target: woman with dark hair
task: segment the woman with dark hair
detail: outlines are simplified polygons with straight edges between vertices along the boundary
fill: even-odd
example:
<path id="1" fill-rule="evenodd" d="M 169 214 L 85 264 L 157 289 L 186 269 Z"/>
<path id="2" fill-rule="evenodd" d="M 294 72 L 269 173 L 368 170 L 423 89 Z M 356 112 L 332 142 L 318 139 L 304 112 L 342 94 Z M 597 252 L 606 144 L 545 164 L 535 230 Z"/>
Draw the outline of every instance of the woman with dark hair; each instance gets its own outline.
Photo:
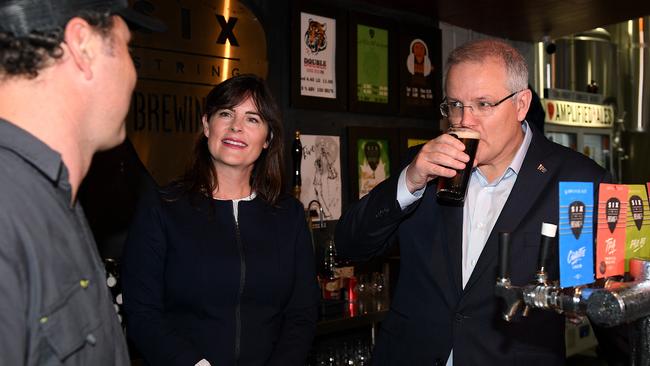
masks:
<path id="1" fill-rule="evenodd" d="M 283 132 L 276 106 L 264 82 L 254 75 L 240 75 L 225 81 L 213 89 L 207 96 L 202 133 L 195 146 L 193 162 L 183 177 L 163 190 L 157 202 L 140 204 L 129 234 L 122 263 L 122 280 L 127 333 L 149 365 L 213 365 L 303 365 L 314 335 L 319 295 L 315 274 L 312 249 L 301 203 L 283 192 Z"/>

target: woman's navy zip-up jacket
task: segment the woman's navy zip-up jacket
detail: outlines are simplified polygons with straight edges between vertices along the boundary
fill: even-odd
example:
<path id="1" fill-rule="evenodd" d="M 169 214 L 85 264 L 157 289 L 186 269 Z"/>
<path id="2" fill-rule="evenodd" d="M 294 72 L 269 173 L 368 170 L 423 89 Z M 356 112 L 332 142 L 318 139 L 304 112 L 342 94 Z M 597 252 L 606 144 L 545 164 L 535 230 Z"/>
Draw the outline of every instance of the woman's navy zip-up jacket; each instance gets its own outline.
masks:
<path id="1" fill-rule="evenodd" d="M 208 360 L 212 366 L 237 365 L 303 365 L 314 336 L 319 296 L 314 267 L 313 253 L 302 205 L 291 196 L 283 196 L 274 208 L 259 198 L 238 203 L 238 221 L 233 214 L 233 202 L 215 200 L 197 195 L 181 195 L 169 200 L 165 194 L 151 201 L 141 202 L 132 224 L 122 261 L 122 285 L 128 337 L 132 340 L 149 365 L 162 366 L 166 365 L 193 366 L 202 359 Z"/>

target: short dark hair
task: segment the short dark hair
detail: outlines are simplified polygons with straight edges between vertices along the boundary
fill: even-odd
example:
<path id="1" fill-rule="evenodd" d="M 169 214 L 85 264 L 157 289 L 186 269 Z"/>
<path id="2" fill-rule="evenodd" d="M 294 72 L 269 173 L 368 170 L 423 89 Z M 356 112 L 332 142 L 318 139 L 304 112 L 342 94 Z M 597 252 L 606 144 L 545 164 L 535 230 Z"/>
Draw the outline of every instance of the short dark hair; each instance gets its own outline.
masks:
<path id="1" fill-rule="evenodd" d="M 26 76 L 33 79 L 38 76 L 40 70 L 44 69 L 52 60 L 60 58 L 64 53 L 59 45 L 63 42 L 64 28 L 56 28 L 48 31 L 32 31 L 28 36 L 16 37 L 11 33 L 0 32 L 0 77 Z M 103 36 L 108 38 L 114 23 L 110 11 L 102 11 L 84 10 L 75 15 L 85 20 Z"/>
<path id="2" fill-rule="evenodd" d="M 269 130 L 267 138 L 268 147 L 264 149 L 255 164 L 251 178 L 251 188 L 262 199 L 272 205 L 276 204 L 284 188 L 283 159 L 284 144 L 283 139 L 283 130 L 277 106 L 264 80 L 252 74 L 242 74 L 229 79 L 221 83 L 211 90 L 207 96 L 204 115 L 209 120 L 212 115 L 220 109 L 233 108 L 250 97 L 253 101 L 263 121 L 267 123 Z M 208 140 L 202 131 L 195 145 L 192 160 L 184 175 L 179 179 L 178 183 L 183 191 L 189 193 L 197 193 L 211 198 L 218 185 L 216 172 L 208 146 Z"/>

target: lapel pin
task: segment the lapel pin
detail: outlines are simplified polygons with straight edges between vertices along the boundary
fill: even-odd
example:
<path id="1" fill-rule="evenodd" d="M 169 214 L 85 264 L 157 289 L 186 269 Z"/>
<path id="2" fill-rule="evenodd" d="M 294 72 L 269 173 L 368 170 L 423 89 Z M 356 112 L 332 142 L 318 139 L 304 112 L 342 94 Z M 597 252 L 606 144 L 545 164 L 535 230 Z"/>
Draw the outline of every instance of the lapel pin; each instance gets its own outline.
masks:
<path id="1" fill-rule="evenodd" d="M 538 167 L 537 166 L 537 170 L 541 172 L 542 173 L 548 172 L 547 171 L 547 169 L 543 166 L 544 165 L 540 163 Z"/>

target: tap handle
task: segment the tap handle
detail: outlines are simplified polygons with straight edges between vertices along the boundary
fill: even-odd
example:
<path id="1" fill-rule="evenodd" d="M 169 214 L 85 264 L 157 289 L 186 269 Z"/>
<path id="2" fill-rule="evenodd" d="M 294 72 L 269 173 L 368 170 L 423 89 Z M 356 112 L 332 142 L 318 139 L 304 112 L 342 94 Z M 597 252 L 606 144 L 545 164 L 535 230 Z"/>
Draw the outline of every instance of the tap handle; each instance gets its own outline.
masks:
<path id="1" fill-rule="evenodd" d="M 510 232 L 499 232 L 499 263 L 498 272 L 499 278 L 503 279 L 509 277 L 509 262 Z"/>
<path id="2" fill-rule="evenodd" d="M 540 271 L 545 269 L 549 251 L 551 244 L 552 244 L 557 232 L 557 225 L 552 224 L 548 223 L 543 223 L 541 231 L 541 238 L 540 249 L 538 259 L 538 266 L 537 266 Z"/>

